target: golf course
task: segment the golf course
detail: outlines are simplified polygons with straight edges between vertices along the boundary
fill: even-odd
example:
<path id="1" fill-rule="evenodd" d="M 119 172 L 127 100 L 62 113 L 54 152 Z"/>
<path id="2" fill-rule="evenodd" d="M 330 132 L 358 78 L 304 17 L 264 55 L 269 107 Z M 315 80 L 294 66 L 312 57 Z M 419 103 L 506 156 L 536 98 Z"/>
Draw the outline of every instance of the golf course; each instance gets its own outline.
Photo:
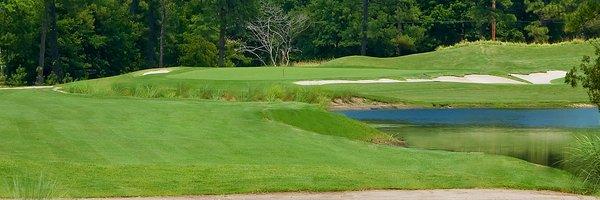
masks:
<path id="1" fill-rule="evenodd" d="M 0 188 L 0 197 L 12 197 L 16 192 L 47 193 L 60 197 L 116 197 L 242 194 L 248 193 L 350 191 L 385 189 L 415 190 L 420 189 L 445 189 L 496 188 L 526 190 L 547 190 L 590 195 L 584 183 L 559 165 L 544 166 L 506 154 L 484 151 L 452 149 L 430 149 L 428 145 L 468 142 L 467 136 L 451 136 L 473 132 L 497 136 L 515 134 L 550 134 L 567 142 L 556 146 L 552 151 L 559 151 L 578 135 L 599 135 L 599 128 L 569 129 L 552 128 L 428 127 L 401 126 L 392 130 L 352 119 L 330 110 L 337 100 L 347 108 L 390 105 L 400 109 L 449 107 L 474 108 L 570 108 L 589 104 L 584 88 L 573 88 L 557 79 L 550 84 L 531 84 L 508 75 L 512 73 L 524 74 L 554 70 L 567 70 L 577 65 L 582 56 L 593 53 L 593 49 L 587 41 L 549 45 L 532 45 L 477 42 L 439 49 L 433 52 L 395 58 L 345 57 L 314 66 L 292 67 L 204 68 L 182 67 L 146 70 L 112 77 L 69 83 L 41 89 L 20 88 L 0 89 L 0 134 L 0 175 L 4 184 Z M 316 86 L 302 86 L 293 82 L 311 80 L 359 80 L 429 78 L 440 76 L 463 76 L 470 74 L 494 75 L 523 82 L 523 84 L 496 84 L 433 82 L 373 83 L 365 84 L 332 84 Z M 409 133 L 448 134 L 432 143 Z M 465 54 L 470 60 L 451 59 Z"/>

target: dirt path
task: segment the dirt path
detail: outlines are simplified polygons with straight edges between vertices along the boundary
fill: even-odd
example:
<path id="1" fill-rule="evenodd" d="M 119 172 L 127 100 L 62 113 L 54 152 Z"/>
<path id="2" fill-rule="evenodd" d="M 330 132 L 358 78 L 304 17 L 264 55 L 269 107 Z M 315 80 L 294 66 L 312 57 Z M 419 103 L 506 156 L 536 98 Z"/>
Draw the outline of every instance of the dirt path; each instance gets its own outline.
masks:
<path id="1" fill-rule="evenodd" d="M 529 191 L 515 190 L 493 189 L 457 189 L 453 190 L 415 190 L 411 191 L 395 190 L 385 190 L 346 192 L 312 193 L 281 193 L 250 195 L 205 196 L 175 197 L 132 198 L 117 198 L 109 200 L 159 200 L 164 199 L 187 200 L 439 200 L 443 199 L 454 200 L 461 200 L 465 199 L 474 200 L 520 200 L 524 199 L 531 200 L 598 200 L 598 198 L 593 197 L 562 193 L 545 191 Z"/>

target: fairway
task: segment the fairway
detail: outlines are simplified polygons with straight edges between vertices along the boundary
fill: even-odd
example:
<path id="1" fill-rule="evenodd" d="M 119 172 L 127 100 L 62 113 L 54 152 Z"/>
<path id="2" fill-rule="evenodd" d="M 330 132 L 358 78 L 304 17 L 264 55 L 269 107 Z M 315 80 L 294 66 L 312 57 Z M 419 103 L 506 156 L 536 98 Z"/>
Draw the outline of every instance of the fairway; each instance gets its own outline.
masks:
<path id="1" fill-rule="evenodd" d="M 57 93 L 49 90 L 21 90 L 17 91 L 0 91 L 0 118 L 2 122 L 0 129 L 6 139 L 0 140 L 0 176 L 5 177 L 37 177 L 40 173 L 57 182 L 57 187 L 71 197 L 136 196 L 153 196 L 287 191 L 319 191 L 383 189 L 472 188 L 507 188 L 573 191 L 578 187 L 569 174 L 559 170 L 531 164 L 514 158 L 490 155 L 416 150 L 366 143 L 355 139 L 359 133 L 347 136 L 334 133 L 347 132 L 320 128 L 309 123 L 296 127 L 282 123 L 299 115 L 296 111 L 309 112 L 314 117 L 321 117 L 320 123 L 337 123 L 328 113 L 320 112 L 311 106 L 297 103 L 235 103 L 204 101 L 160 100 L 125 98 L 95 98 Z M 366 137 L 376 137 L 378 132 L 370 128 L 356 128 Z M 6 197 L 9 191 L 0 188 L 0 195 Z M 362 126 L 349 121 L 344 127 Z"/>

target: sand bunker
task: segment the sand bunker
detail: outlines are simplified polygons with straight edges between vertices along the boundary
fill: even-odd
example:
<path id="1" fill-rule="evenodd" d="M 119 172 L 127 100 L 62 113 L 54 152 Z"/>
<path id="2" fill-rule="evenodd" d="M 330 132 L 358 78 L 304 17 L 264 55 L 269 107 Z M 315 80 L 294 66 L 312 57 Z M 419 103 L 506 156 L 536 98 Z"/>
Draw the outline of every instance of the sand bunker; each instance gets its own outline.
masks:
<path id="1" fill-rule="evenodd" d="M 404 83 L 427 82 L 443 82 L 466 83 L 493 84 L 525 84 L 525 83 L 518 81 L 502 77 L 487 75 L 469 75 L 462 77 L 448 76 L 444 76 L 432 79 L 407 79 L 406 81 L 402 81 L 390 79 L 366 80 L 358 80 L 354 81 L 348 80 L 325 80 L 303 81 L 299 81 L 293 83 L 306 86 L 315 85 L 341 84 L 358 84 L 381 83 Z"/>
<path id="2" fill-rule="evenodd" d="M 169 73 L 174 69 L 154 69 L 156 70 L 148 71 L 142 74 L 142 76 L 150 75 L 159 74 L 164 74 Z"/>
<path id="3" fill-rule="evenodd" d="M 564 78 L 568 72 L 564 71 L 548 71 L 545 73 L 535 73 L 527 75 L 517 74 L 510 74 L 511 76 L 519 78 L 529 82 L 533 84 L 551 84 L 552 81 L 557 79 Z"/>
<path id="4" fill-rule="evenodd" d="M 402 81 L 390 79 L 364 80 L 324 80 L 302 81 L 293 82 L 296 84 L 308 86 L 313 85 L 344 84 L 359 84 L 382 83 L 407 83 L 430 82 L 442 82 L 465 83 L 490 84 L 527 84 L 527 83 L 507 78 L 489 75 L 467 75 L 463 77 L 449 76 L 443 76 L 432 79 L 407 79 L 406 81 Z M 518 74 L 509 74 L 512 76 L 526 81 L 533 84 L 551 84 L 552 81 L 557 79 L 564 78 L 568 72 L 565 71 L 549 71 L 545 73 L 533 73 L 528 75 Z"/>
<path id="5" fill-rule="evenodd" d="M 449 76 L 442 76 L 437 78 L 431 79 L 407 79 L 406 83 L 407 82 L 445 82 L 464 83 L 468 83 L 491 84 L 525 84 L 525 83 L 507 78 L 495 76 L 487 75 L 467 75 L 463 77 Z"/>

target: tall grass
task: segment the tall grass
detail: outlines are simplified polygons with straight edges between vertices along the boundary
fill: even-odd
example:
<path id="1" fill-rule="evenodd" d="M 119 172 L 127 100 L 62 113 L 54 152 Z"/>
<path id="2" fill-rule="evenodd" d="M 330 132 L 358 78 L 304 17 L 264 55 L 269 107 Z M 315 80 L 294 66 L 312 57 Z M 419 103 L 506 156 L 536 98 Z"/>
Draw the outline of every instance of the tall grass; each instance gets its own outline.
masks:
<path id="1" fill-rule="evenodd" d="M 48 179 L 41 173 L 37 178 L 18 177 L 14 177 L 9 181 L 7 183 L 7 187 L 12 195 L 12 199 L 35 200 L 50 199 L 59 198 L 60 196 L 57 192 L 57 183 Z"/>
<path id="2" fill-rule="evenodd" d="M 310 88 L 289 86 L 276 84 L 265 87 L 254 87 L 230 89 L 220 89 L 207 86 L 195 87 L 185 83 L 180 83 L 172 86 L 168 86 L 152 84 L 134 84 L 114 83 L 108 87 L 91 87 L 84 82 L 79 84 L 72 84 L 64 86 L 63 90 L 70 93 L 89 94 L 103 96 L 127 96 L 145 98 L 169 98 L 202 99 L 247 102 L 287 102 L 291 101 L 308 103 L 326 106 L 334 99 L 348 99 L 356 95 L 349 92 L 335 92 L 319 88 Z"/>
<path id="3" fill-rule="evenodd" d="M 572 40 L 554 43 L 544 43 L 540 44 L 536 43 L 512 42 L 492 41 L 488 40 L 468 41 L 463 41 L 453 45 L 449 46 L 440 46 L 435 50 L 441 50 L 452 49 L 470 46 L 506 46 L 529 47 L 539 47 L 556 46 L 567 45 L 578 44 L 591 43 L 600 40 L 599 38 L 587 40 L 577 39 Z"/>
<path id="4" fill-rule="evenodd" d="M 563 163 L 565 168 L 583 180 L 589 192 L 600 192 L 600 136 L 583 136 L 578 136 L 574 144 L 570 147 L 569 147 Z"/>

